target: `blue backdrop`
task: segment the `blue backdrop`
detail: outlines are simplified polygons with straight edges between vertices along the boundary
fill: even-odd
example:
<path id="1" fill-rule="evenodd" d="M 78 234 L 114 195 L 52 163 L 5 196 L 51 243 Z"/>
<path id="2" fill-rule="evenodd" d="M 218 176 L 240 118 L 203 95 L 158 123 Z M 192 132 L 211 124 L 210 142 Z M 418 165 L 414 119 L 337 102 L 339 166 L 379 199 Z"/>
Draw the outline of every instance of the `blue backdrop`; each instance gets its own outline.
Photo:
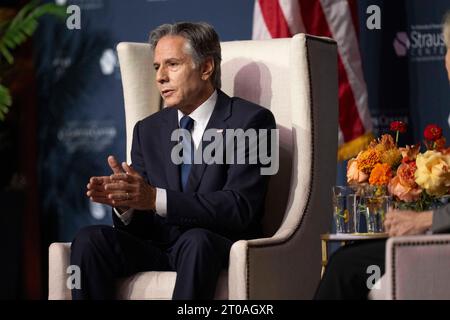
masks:
<path id="1" fill-rule="evenodd" d="M 369 94 L 369 104 L 377 134 L 387 131 L 392 120 L 403 120 L 409 124 L 410 129 L 407 134 L 400 138 L 399 144 L 420 142 L 423 138 L 423 130 L 428 123 L 436 123 L 444 129 L 444 135 L 450 140 L 449 118 L 450 108 L 450 98 L 448 80 L 444 65 L 445 46 L 442 39 L 441 26 L 444 13 L 450 8 L 450 0 L 433 1 L 425 0 L 359 0 L 359 15 L 361 19 L 360 43 L 364 72 Z M 382 24 L 380 30 L 368 30 L 365 23 L 367 6 L 375 4 L 381 7 Z"/>

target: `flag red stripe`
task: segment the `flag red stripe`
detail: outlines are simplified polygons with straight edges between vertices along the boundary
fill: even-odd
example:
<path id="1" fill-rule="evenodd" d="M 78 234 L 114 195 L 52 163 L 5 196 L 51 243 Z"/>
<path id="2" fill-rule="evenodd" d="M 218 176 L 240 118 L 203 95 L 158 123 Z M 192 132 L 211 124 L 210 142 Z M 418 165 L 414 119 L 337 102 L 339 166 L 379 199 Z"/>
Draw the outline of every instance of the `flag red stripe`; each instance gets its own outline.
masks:
<path id="1" fill-rule="evenodd" d="M 287 22 L 279 4 L 278 1 L 266 0 L 259 0 L 259 3 L 264 20 L 269 31 L 273 39 L 274 38 L 283 38 L 292 36 Z"/>
<path id="2" fill-rule="evenodd" d="M 348 77 L 340 55 L 338 55 L 338 67 L 339 89 L 339 123 L 345 142 L 350 141 L 365 133 L 365 129 L 356 106 L 356 103 L 354 95 L 349 83 Z M 307 34 L 310 34 L 320 36 L 333 37 L 330 30 L 319 0 L 299 0 L 300 9 Z"/>

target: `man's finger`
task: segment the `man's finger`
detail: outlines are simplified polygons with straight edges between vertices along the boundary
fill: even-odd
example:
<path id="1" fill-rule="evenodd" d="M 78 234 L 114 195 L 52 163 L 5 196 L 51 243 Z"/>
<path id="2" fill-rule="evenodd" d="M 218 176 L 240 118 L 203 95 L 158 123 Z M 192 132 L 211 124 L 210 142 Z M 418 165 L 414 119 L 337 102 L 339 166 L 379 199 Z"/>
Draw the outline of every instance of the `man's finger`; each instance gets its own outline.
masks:
<path id="1" fill-rule="evenodd" d="M 113 206 L 113 204 L 111 200 L 107 198 L 99 197 L 90 197 L 90 200 L 94 202 L 108 205 Z"/>
<path id="2" fill-rule="evenodd" d="M 87 187 L 88 190 L 102 191 L 106 190 L 104 188 L 104 184 L 95 184 L 89 183 L 88 182 Z"/>
<path id="3" fill-rule="evenodd" d="M 101 184 L 105 182 L 109 177 L 108 177 L 102 176 L 104 177 L 91 177 L 89 181 L 92 184 Z"/>
<path id="4" fill-rule="evenodd" d="M 131 176 L 125 173 L 119 173 L 115 174 L 112 174 L 110 177 L 110 181 L 115 182 L 119 181 L 130 182 L 131 180 Z"/>
<path id="5" fill-rule="evenodd" d="M 113 173 L 117 174 L 118 173 L 123 173 L 123 171 L 114 156 L 109 156 L 108 159 L 108 163 L 113 172 Z"/>
<path id="6" fill-rule="evenodd" d="M 387 213 L 385 217 L 385 221 L 391 221 L 392 219 L 392 215 L 388 213 Z"/>
<path id="7" fill-rule="evenodd" d="M 132 202 L 128 200 L 112 200 L 111 203 L 112 201 L 112 206 L 117 207 L 127 207 L 131 208 L 132 206 Z"/>
<path id="8" fill-rule="evenodd" d="M 110 193 L 108 196 L 108 198 L 115 201 L 128 201 L 132 199 L 133 195 L 129 192 L 125 192 L 121 191 L 122 192 L 118 192 Z"/>
<path id="9" fill-rule="evenodd" d="M 111 200 L 107 195 L 101 196 L 103 195 L 93 195 L 89 197 L 92 201 L 93 200 L 107 202 L 111 202 Z"/>
<path id="10" fill-rule="evenodd" d="M 101 191 L 95 190 L 88 190 L 86 193 L 87 196 L 90 197 L 107 197 L 108 195 L 108 193 L 106 191 L 102 190 Z"/>
<path id="11" fill-rule="evenodd" d="M 121 180 L 122 181 L 109 183 L 104 186 L 104 190 L 109 191 L 107 192 L 114 191 L 118 191 L 127 192 L 134 191 L 136 188 L 134 186 L 124 182 Z"/>
<path id="12" fill-rule="evenodd" d="M 389 229 L 388 233 L 390 237 L 396 236 L 395 235 L 395 227 L 394 229 L 393 227 Z"/>
<path id="13" fill-rule="evenodd" d="M 124 171 L 128 174 L 133 176 L 137 176 L 140 177 L 139 173 L 133 168 L 126 163 L 127 162 L 122 162 L 122 167 Z"/>

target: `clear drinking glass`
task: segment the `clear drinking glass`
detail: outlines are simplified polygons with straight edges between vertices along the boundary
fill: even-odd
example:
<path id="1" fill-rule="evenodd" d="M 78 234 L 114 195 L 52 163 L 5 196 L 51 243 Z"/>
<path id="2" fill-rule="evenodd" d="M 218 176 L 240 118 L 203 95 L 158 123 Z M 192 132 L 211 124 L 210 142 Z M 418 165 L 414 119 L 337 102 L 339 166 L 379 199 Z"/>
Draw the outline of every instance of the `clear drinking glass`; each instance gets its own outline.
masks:
<path id="1" fill-rule="evenodd" d="M 365 215 L 368 233 L 385 233 L 384 222 L 385 216 L 393 199 L 389 196 L 366 196 L 363 200 L 363 204 L 365 211 Z"/>
<path id="2" fill-rule="evenodd" d="M 357 196 L 352 188 L 345 186 L 333 186 L 333 214 L 334 220 L 336 227 L 336 233 L 354 233 L 356 230 L 356 218 L 359 222 L 358 206 L 359 208 L 359 196 Z"/>

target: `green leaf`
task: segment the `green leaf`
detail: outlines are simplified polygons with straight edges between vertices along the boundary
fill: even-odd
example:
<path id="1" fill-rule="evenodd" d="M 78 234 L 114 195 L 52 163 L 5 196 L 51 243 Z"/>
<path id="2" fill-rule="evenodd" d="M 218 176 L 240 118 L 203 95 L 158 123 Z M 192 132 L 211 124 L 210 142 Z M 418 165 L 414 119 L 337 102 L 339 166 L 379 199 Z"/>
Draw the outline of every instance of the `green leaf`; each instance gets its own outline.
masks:
<path id="1" fill-rule="evenodd" d="M 32 15 L 36 17 L 38 17 L 42 16 L 46 14 L 50 14 L 56 17 L 61 18 L 66 18 L 68 14 L 67 15 L 67 10 L 66 6 L 59 6 L 51 3 L 47 3 L 38 7 L 33 11 Z"/>
<path id="2" fill-rule="evenodd" d="M 47 3 L 39 6 L 39 0 L 33 0 L 23 7 L 12 20 L 9 24 L 2 24 L 2 27 L 6 30 L 0 38 L 0 52 L 8 63 L 12 64 L 14 60 L 10 50 L 13 50 L 27 40 L 35 31 L 38 25 L 38 19 L 45 14 L 50 14 L 62 18 L 67 16 L 66 7 L 57 5 L 52 3 Z"/>
<path id="3" fill-rule="evenodd" d="M 9 110 L 9 108 L 12 104 L 12 99 L 10 94 L 9 89 L 0 84 L 0 120 L 4 120 L 6 114 Z"/>
<path id="4" fill-rule="evenodd" d="M 23 19 L 24 21 L 25 16 L 29 14 L 32 10 L 36 8 L 39 2 L 39 0 L 32 0 L 27 4 L 20 10 L 12 21 L 10 27 L 13 28 L 17 26 Z"/>
<path id="5" fill-rule="evenodd" d="M 14 41 L 10 39 L 6 38 L 5 37 L 5 41 L 4 41 L 6 46 L 9 47 L 14 47 L 15 45 Z"/>
<path id="6" fill-rule="evenodd" d="M 12 64 L 14 62 L 14 58 L 13 57 L 5 46 L 2 46 L 0 42 L 0 51 L 9 64 Z"/>

